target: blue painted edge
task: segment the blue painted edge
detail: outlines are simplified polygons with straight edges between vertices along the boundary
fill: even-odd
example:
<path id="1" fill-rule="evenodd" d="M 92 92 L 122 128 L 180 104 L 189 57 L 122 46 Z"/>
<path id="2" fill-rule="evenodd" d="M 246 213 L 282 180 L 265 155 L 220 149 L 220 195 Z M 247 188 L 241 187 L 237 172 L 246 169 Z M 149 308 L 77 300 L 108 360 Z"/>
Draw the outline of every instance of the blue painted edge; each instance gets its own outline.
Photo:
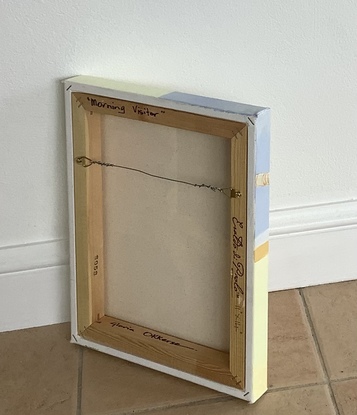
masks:
<path id="1" fill-rule="evenodd" d="M 271 127 L 270 114 L 270 110 L 266 109 L 260 113 L 256 119 L 255 123 L 256 129 L 256 174 L 263 173 L 268 173 L 270 169 L 270 131 Z"/>
<path id="2" fill-rule="evenodd" d="M 257 238 L 264 233 L 269 229 L 269 197 L 270 191 L 269 186 L 264 186 L 262 187 L 256 187 L 256 196 L 255 201 L 256 205 L 255 228 L 255 238 Z"/>
<path id="3" fill-rule="evenodd" d="M 161 98 L 177 102 L 185 103 L 201 107 L 212 109 L 217 111 L 248 116 L 254 116 L 266 108 L 257 106 L 256 106 L 229 101 L 196 95 L 179 92 L 175 91 L 161 96 Z"/>
<path id="4" fill-rule="evenodd" d="M 271 124 L 270 109 L 266 109 L 259 114 L 255 121 L 256 135 L 256 174 L 265 173 L 269 173 L 270 169 L 270 130 Z M 255 239 L 267 232 L 269 228 L 269 216 L 270 194 L 270 186 L 257 186 L 255 194 Z"/>

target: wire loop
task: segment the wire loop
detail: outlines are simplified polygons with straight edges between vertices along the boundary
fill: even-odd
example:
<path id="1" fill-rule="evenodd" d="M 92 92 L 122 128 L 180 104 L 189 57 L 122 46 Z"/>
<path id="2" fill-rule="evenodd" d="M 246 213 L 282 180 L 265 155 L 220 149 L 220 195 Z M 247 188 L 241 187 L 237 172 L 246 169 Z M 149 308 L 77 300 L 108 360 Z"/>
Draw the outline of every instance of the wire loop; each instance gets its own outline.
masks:
<path id="1" fill-rule="evenodd" d="M 89 158 L 85 156 L 80 156 L 75 159 L 76 163 L 81 165 L 83 167 L 90 167 L 93 163 L 94 165 L 94 161 Z"/>

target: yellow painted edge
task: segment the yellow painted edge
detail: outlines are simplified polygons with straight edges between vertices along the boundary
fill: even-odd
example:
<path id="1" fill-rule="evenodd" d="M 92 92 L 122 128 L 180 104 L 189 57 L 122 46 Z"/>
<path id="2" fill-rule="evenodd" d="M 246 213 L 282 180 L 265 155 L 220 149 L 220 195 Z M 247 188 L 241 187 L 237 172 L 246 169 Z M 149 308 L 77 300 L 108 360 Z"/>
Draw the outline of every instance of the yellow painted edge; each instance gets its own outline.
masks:
<path id="1" fill-rule="evenodd" d="M 264 258 L 264 257 L 268 255 L 269 249 L 269 241 L 268 241 L 264 243 L 254 250 L 254 262 L 257 262 Z"/>
<path id="2" fill-rule="evenodd" d="M 270 177 L 269 173 L 260 173 L 256 175 L 256 186 L 268 186 L 270 183 Z"/>
<path id="3" fill-rule="evenodd" d="M 254 265 L 253 299 L 254 307 L 252 323 L 253 327 L 252 362 L 253 371 L 252 376 L 252 391 L 251 402 L 254 403 L 260 396 L 266 392 L 267 388 L 267 362 L 268 358 L 267 354 L 268 346 L 268 289 L 268 256 L 266 256 Z"/>
<path id="4" fill-rule="evenodd" d="M 75 83 L 88 85 L 96 87 L 109 89 L 119 91 L 132 93 L 156 97 L 160 97 L 174 91 L 161 88 L 154 87 L 142 85 L 138 85 L 134 83 L 118 81 L 114 80 L 110 80 L 103 78 L 81 75 L 64 80 L 67 82 L 71 82 Z"/>

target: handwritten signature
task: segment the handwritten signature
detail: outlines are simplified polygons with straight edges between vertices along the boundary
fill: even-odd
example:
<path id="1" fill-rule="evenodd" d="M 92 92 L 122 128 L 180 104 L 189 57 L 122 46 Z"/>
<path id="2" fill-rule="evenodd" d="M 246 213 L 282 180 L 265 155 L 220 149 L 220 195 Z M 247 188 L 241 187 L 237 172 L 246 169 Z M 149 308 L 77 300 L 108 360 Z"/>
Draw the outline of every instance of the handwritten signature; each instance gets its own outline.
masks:
<path id="1" fill-rule="evenodd" d="M 178 342 L 162 336 L 156 333 L 150 332 L 151 331 L 146 331 L 142 333 L 143 336 L 151 338 L 151 339 L 160 341 L 170 345 L 185 348 L 196 351 L 198 351 L 192 347 L 187 346 L 182 344 Z M 118 322 L 109 322 L 113 329 L 115 327 L 127 330 L 135 333 L 135 329 L 128 325 Z"/>
<path id="2" fill-rule="evenodd" d="M 241 222 L 235 217 L 232 218 L 233 228 L 233 264 L 234 286 L 235 292 L 239 291 L 243 295 L 243 291 L 239 284 L 239 277 L 243 277 L 245 271 L 243 263 L 241 261 L 242 257 L 239 253 L 239 249 L 243 247 L 243 236 L 239 235 L 239 229 L 243 229 L 243 222 Z"/>
<path id="3" fill-rule="evenodd" d="M 155 340 L 158 340 L 169 344 L 172 345 L 184 348 L 197 351 L 193 348 L 188 346 L 183 345 L 178 342 L 165 338 L 158 334 L 150 332 L 151 331 L 146 331 L 142 334 L 146 337 L 149 337 Z"/>
<path id="4" fill-rule="evenodd" d="M 242 332 L 243 324 L 243 317 L 242 315 L 244 303 L 244 291 L 240 283 L 245 274 L 245 269 L 242 257 L 241 252 L 244 248 L 242 231 L 244 228 L 243 222 L 239 221 L 237 217 L 232 217 L 233 233 L 232 242 L 233 246 L 232 261 L 232 266 L 231 273 L 233 281 L 232 281 L 234 290 L 238 302 L 235 306 L 236 313 L 235 314 L 235 318 L 234 327 Z"/>
<path id="5" fill-rule="evenodd" d="M 112 322 L 110 323 L 112 327 L 116 327 L 125 329 L 132 332 L 136 331 L 132 328 L 133 327 L 127 326 L 126 325 L 119 323 L 121 322 Z"/>

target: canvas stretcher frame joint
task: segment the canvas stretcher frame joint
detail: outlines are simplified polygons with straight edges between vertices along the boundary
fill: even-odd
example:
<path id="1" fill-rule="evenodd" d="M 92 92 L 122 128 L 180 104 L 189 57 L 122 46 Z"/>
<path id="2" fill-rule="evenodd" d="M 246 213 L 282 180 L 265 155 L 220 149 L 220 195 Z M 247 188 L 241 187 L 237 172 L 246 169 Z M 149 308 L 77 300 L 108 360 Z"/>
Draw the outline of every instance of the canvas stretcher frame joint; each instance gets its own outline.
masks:
<path id="1" fill-rule="evenodd" d="M 270 114 L 268 109 L 231 103 L 236 111 L 226 111 L 227 102 L 218 100 L 208 101 L 194 106 L 191 101 L 195 98 L 202 98 L 179 93 L 165 94 L 160 90 L 138 93 L 138 86 L 112 82 L 97 78 L 78 76 L 65 81 L 66 115 L 70 198 L 71 270 L 72 341 L 217 390 L 251 402 L 259 398 L 266 391 L 267 365 L 267 240 L 269 145 L 269 128 Z M 231 226 L 230 249 L 231 262 L 229 279 L 230 289 L 230 337 L 229 353 L 218 350 L 110 316 L 105 315 L 104 281 L 105 283 L 103 216 L 103 167 L 99 165 L 88 165 L 85 160 L 102 160 L 102 115 L 108 115 L 213 135 L 230 140 L 231 158 Z M 212 102 L 219 106 L 211 108 Z"/>

